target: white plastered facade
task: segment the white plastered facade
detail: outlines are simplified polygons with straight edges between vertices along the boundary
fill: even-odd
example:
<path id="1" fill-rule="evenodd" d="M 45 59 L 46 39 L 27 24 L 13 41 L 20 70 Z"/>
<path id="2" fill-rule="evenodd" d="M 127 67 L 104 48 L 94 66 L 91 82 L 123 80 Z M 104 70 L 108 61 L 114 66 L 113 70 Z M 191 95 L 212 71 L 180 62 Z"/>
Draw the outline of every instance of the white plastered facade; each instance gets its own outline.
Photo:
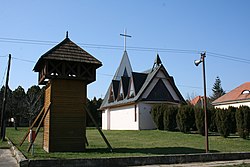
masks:
<path id="1" fill-rule="evenodd" d="M 242 106 L 246 106 L 250 107 L 250 101 L 245 101 L 247 102 L 235 102 L 231 103 L 219 104 L 215 105 L 215 108 L 223 108 L 221 109 L 225 108 L 223 109 L 228 109 L 230 106 L 238 108 L 238 107 Z"/>
<path id="2" fill-rule="evenodd" d="M 107 130 L 138 130 L 151 129 L 155 129 L 156 127 L 151 116 L 151 105 L 149 104 L 143 103 L 141 102 L 137 104 L 132 104 L 130 105 L 113 108 L 109 108 L 102 111 L 102 129 Z"/>

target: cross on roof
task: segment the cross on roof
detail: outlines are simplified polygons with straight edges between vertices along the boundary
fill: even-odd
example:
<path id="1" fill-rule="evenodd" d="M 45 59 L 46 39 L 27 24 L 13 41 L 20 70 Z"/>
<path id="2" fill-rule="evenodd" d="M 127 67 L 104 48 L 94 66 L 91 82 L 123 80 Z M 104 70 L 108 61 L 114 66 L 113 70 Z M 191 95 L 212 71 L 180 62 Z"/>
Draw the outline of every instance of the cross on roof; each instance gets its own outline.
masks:
<path id="1" fill-rule="evenodd" d="M 129 35 L 127 35 L 126 28 L 124 31 L 124 34 L 119 34 L 124 37 L 124 51 L 126 51 L 126 37 L 133 37 Z"/>

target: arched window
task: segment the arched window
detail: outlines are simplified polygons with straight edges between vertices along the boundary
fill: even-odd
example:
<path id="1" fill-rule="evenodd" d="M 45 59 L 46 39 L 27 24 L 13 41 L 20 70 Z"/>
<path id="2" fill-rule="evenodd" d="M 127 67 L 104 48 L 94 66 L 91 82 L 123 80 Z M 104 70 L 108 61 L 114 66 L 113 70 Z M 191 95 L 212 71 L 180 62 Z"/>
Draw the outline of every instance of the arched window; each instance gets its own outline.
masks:
<path id="1" fill-rule="evenodd" d="M 250 90 L 243 90 L 241 94 L 249 94 L 250 92 Z"/>

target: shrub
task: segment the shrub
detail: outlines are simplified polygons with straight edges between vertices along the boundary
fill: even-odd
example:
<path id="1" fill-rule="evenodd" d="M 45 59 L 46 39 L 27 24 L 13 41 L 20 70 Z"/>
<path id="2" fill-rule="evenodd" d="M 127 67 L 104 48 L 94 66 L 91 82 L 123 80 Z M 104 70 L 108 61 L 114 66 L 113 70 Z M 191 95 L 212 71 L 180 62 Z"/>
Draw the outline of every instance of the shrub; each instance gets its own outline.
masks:
<path id="1" fill-rule="evenodd" d="M 163 120 L 164 126 L 164 130 L 172 131 L 176 131 L 175 130 L 177 126 L 176 120 L 176 116 L 178 111 L 178 107 L 176 106 L 171 106 L 165 105 L 164 108 L 164 115 Z"/>
<path id="2" fill-rule="evenodd" d="M 163 120 L 163 111 L 162 107 L 163 109 L 163 104 L 156 104 L 154 105 L 153 106 L 151 112 L 152 117 L 156 125 L 157 129 L 162 130 L 164 129 Z"/>
<path id="3" fill-rule="evenodd" d="M 198 133 L 204 136 L 205 134 L 205 130 L 204 119 L 205 113 L 204 115 L 204 110 L 200 107 L 196 107 L 194 108 L 195 114 L 195 119 L 196 127 L 198 131 Z"/>
<path id="4" fill-rule="evenodd" d="M 249 138 L 250 124 L 250 108 L 246 106 L 240 106 L 236 111 L 236 121 L 237 129 L 238 133 L 241 138 L 245 139 Z"/>
<path id="5" fill-rule="evenodd" d="M 209 131 L 214 132 L 218 132 L 217 126 L 216 123 L 216 109 L 214 108 L 209 108 L 208 111 L 208 125 Z"/>
<path id="6" fill-rule="evenodd" d="M 237 128 L 236 123 L 235 113 L 236 115 L 236 108 L 231 106 L 228 108 L 228 112 L 230 113 L 230 122 L 231 120 L 230 127 L 230 133 L 234 133 L 232 134 L 236 133 L 237 129 L 236 131 Z"/>
<path id="7" fill-rule="evenodd" d="M 229 136 L 230 132 L 230 125 L 231 123 L 230 119 L 231 115 L 228 111 L 229 110 L 223 109 L 216 109 L 216 123 L 218 130 L 218 131 L 221 135 L 221 136 L 225 137 L 225 138 Z"/>
<path id="8" fill-rule="evenodd" d="M 184 105 L 180 107 L 176 116 L 177 124 L 180 131 L 186 133 L 190 132 L 191 129 L 194 128 L 195 124 L 195 121 L 194 110 L 193 106 L 189 105 Z"/>

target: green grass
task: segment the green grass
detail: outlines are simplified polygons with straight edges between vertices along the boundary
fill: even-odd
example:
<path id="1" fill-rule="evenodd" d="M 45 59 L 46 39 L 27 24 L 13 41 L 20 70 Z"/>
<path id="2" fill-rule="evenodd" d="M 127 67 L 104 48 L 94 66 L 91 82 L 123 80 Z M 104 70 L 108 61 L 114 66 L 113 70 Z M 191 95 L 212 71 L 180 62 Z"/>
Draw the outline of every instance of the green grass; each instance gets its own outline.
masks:
<path id="1" fill-rule="evenodd" d="M 3 149 L 10 148 L 10 145 L 8 145 L 7 141 L 0 141 L 0 149 Z"/>
<path id="2" fill-rule="evenodd" d="M 173 132 L 153 130 L 135 131 L 103 131 L 113 148 L 113 152 L 111 153 L 109 152 L 105 143 L 102 139 L 100 135 L 97 130 L 93 129 L 87 129 L 87 137 L 89 144 L 85 153 L 46 153 L 42 148 L 42 141 L 43 135 L 42 130 L 39 134 L 35 142 L 35 156 L 31 156 L 31 154 L 26 151 L 28 144 L 27 139 L 21 147 L 19 147 L 19 143 L 27 131 L 27 128 L 19 128 L 17 132 L 12 128 L 7 128 L 7 135 L 20 150 L 29 158 L 57 158 L 55 159 L 62 158 L 60 159 L 69 158 L 81 158 L 104 157 L 114 157 L 135 156 L 160 155 L 175 154 L 198 153 L 204 153 L 204 137 L 200 135 L 196 134 L 185 134 L 178 132 Z M 209 136 L 210 152 L 250 152 L 250 141 L 242 139 L 236 136 L 225 138 L 218 136 Z"/>

